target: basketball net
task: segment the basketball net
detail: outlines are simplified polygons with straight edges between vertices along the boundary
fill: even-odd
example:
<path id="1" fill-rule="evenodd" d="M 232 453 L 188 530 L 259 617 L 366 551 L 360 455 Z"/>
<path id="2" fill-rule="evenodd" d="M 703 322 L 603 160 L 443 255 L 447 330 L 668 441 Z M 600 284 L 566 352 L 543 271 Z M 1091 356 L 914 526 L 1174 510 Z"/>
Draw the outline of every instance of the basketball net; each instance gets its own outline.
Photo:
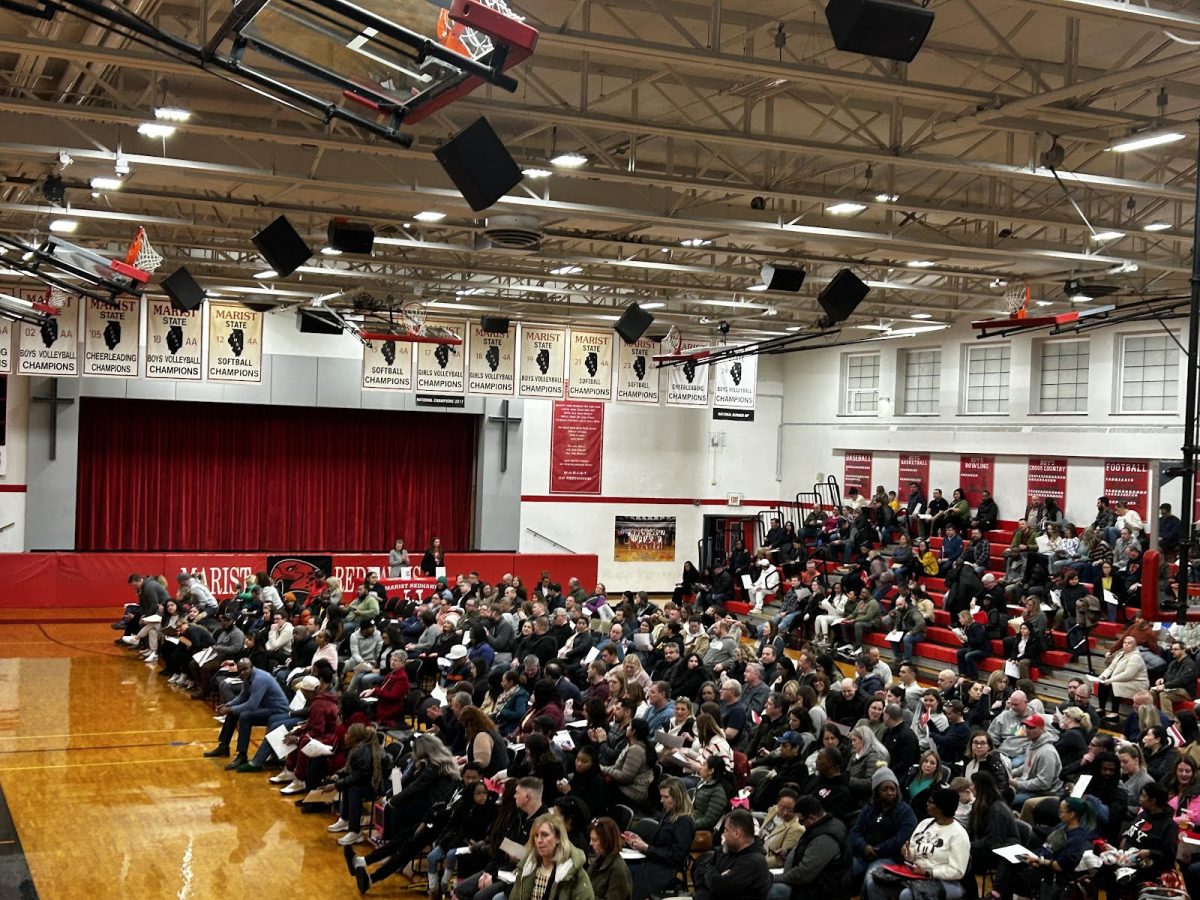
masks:
<path id="1" fill-rule="evenodd" d="M 63 309 L 73 296 L 71 292 L 56 286 L 49 286 L 47 290 L 45 303 L 57 310 Z"/>
<path id="2" fill-rule="evenodd" d="M 408 301 L 401 305 L 400 314 L 407 332 L 416 336 L 423 336 L 425 332 L 425 325 L 427 313 L 426 309 L 417 301 Z"/>
<path id="3" fill-rule="evenodd" d="M 679 354 L 682 343 L 682 337 L 677 326 L 672 325 L 667 334 L 662 341 L 662 352 L 666 354 Z"/>
<path id="4" fill-rule="evenodd" d="M 1005 308 L 1011 318 L 1021 319 L 1025 318 L 1031 298 L 1031 291 L 1027 282 L 1022 281 L 1006 289 L 1003 297 Z"/>
<path id="5" fill-rule="evenodd" d="M 139 227 L 125 259 L 125 263 L 147 273 L 153 273 L 164 262 L 164 257 L 156 251 L 150 243 L 144 228 Z"/>

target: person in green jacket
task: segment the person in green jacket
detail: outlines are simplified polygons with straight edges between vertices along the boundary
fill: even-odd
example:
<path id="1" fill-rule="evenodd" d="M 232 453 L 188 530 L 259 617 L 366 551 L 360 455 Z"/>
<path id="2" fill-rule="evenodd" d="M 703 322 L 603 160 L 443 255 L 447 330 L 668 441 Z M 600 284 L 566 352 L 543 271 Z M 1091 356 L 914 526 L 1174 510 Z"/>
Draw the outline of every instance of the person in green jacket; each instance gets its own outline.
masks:
<path id="1" fill-rule="evenodd" d="M 615 820 L 608 816 L 593 820 L 589 834 L 589 841 L 595 856 L 589 866 L 588 875 L 594 894 L 603 900 L 632 900 L 632 877 L 625 860 L 620 856 L 621 836 L 619 828 Z"/>
<path id="2" fill-rule="evenodd" d="M 586 860 L 583 851 L 571 845 L 565 823 L 561 817 L 553 813 L 545 813 L 534 821 L 526 847 L 526 853 L 517 868 L 516 881 L 507 893 L 508 900 L 595 900 L 593 889 L 585 868 Z"/>
<path id="3" fill-rule="evenodd" d="M 372 621 L 380 615 L 380 603 L 376 594 L 368 590 L 364 592 L 359 592 L 347 609 L 344 624 L 347 629 L 355 629 L 365 622 Z"/>

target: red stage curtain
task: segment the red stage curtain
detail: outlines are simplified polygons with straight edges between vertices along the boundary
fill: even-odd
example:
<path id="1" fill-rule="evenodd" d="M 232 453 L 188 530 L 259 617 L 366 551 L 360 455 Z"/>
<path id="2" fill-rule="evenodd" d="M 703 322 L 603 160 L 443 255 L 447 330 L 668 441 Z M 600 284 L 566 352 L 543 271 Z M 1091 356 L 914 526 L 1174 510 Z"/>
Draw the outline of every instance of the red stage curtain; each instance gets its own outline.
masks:
<path id="1" fill-rule="evenodd" d="M 465 415 L 86 398 L 81 401 L 76 549 L 136 551 L 388 551 L 399 536 L 419 555 L 435 535 L 448 550 L 468 547 L 472 509 L 476 417 Z"/>

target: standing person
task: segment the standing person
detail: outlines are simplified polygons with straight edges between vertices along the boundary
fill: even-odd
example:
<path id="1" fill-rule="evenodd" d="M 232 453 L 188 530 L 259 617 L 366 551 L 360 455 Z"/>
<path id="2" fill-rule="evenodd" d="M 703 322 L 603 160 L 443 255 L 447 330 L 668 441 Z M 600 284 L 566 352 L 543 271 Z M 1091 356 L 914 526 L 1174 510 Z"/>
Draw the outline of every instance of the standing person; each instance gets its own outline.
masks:
<path id="1" fill-rule="evenodd" d="M 595 896 L 604 900 L 632 900 L 633 893 L 632 878 L 625 860 L 620 857 L 621 837 L 616 821 L 609 817 L 601 817 L 592 821 L 589 833 L 589 840 L 594 856 L 587 872 Z"/>
<path id="2" fill-rule="evenodd" d="M 716 849 L 706 864 L 697 866 L 698 871 L 694 875 L 694 897 L 698 900 L 765 900 L 772 885 L 772 879 L 762 845 L 755 836 L 755 819 L 747 809 L 734 809 L 726 815 L 720 848 Z"/>
<path id="3" fill-rule="evenodd" d="M 401 577 L 402 569 L 410 566 L 410 558 L 403 539 L 397 538 L 393 548 L 389 553 L 389 577 L 395 578 Z"/>
<path id="4" fill-rule="evenodd" d="M 444 566 L 444 558 L 440 538 L 435 537 L 422 557 L 421 567 L 422 573 L 426 576 L 431 578 L 435 576 L 437 569 Z"/>
<path id="5" fill-rule="evenodd" d="M 527 843 L 525 855 L 517 867 L 515 884 L 505 893 L 509 900 L 594 900 L 593 888 L 585 870 L 586 858 L 582 850 L 571 845 L 564 820 L 555 813 L 545 813 L 535 820 Z"/>

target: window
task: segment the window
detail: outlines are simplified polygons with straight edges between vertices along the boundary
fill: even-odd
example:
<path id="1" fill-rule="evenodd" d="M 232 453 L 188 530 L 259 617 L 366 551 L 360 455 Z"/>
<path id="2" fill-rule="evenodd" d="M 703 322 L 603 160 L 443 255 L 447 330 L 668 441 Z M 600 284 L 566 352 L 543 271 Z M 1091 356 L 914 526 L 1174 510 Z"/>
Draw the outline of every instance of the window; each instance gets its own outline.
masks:
<path id="1" fill-rule="evenodd" d="M 1009 399 L 1010 361 L 1011 348 L 1008 344 L 988 346 L 972 346 L 967 348 L 966 373 L 965 412 L 973 414 L 994 413 L 1007 414 Z"/>
<path id="2" fill-rule="evenodd" d="M 845 354 L 843 358 L 843 407 L 840 414 L 847 415 L 874 415 L 878 413 L 880 358 L 879 352 L 867 353 Z"/>
<path id="3" fill-rule="evenodd" d="M 904 374 L 901 415 L 922 415 L 935 414 L 939 411 L 940 389 L 940 369 L 941 351 L 935 350 L 909 350 L 903 356 Z"/>
<path id="4" fill-rule="evenodd" d="M 1122 335 L 1119 376 L 1120 412 L 1176 412 L 1178 407 L 1179 353 L 1172 337 L 1164 335 Z"/>
<path id="5" fill-rule="evenodd" d="M 1089 341 L 1044 341 L 1041 347 L 1038 410 L 1043 413 L 1083 413 L 1087 411 L 1090 349 Z"/>

